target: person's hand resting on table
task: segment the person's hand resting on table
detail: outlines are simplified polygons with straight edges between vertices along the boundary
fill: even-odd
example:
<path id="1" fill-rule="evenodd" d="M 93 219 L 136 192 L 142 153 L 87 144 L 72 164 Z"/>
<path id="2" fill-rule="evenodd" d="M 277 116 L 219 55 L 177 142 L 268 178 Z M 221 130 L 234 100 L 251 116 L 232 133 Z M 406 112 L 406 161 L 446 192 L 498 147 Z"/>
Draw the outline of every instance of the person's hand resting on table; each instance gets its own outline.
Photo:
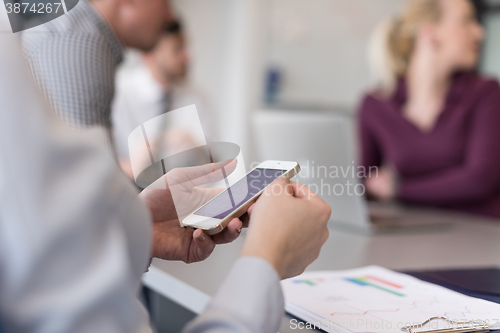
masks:
<path id="1" fill-rule="evenodd" d="M 372 195 L 376 199 L 384 201 L 389 201 L 395 199 L 397 192 L 397 175 L 393 168 L 385 166 L 380 168 L 376 176 L 375 177 L 367 178 L 365 182 L 366 189 L 368 194 Z"/>
<path id="2" fill-rule="evenodd" d="M 224 168 L 227 177 L 236 167 L 236 160 L 213 164 L 209 164 L 197 167 L 174 169 L 162 177 L 149 187 L 141 192 L 140 196 L 149 208 L 152 216 L 153 224 L 153 236 L 152 257 L 168 260 L 181 260 L 187 263 L 191 263 L 205 260 L 213 251 L 216 244 L 229 243 L 237 239 L 243 226 L 243 222 L 239 219 L 233 219 L 224 231 L 213 236 L 209 236 L 199 229 L 193 231 L 181 227 L 179 220 L 217 195 L 223 189 L 209 188 L 197 188 L 197 186 L 218 181 L 224 178 L 220 169 Z"/>

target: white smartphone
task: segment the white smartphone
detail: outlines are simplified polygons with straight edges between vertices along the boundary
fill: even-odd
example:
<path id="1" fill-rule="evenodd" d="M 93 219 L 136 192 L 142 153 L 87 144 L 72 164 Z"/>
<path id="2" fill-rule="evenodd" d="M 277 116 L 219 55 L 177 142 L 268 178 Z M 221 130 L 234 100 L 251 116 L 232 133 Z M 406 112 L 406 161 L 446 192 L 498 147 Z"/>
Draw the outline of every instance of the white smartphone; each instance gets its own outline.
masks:
<path id="1" fill-rule="evenodd" d="M 206 233 L 210 235 L 214 235 L 224 230 L 232 219 L 238 218 L 247 212 L 248 208 L 256 201 L 266 187 L 270 185 L 275 179 L 281 176 L 291 179 L 300 172 L 300 168 L 299 164 L 295 162 L 277 161 L 267 161 L 260 164 L 252 170 L 244 177 L 199 208 L 181 221 L 181 225 L 187 228 L 194 229 L 202 229 Z"/>

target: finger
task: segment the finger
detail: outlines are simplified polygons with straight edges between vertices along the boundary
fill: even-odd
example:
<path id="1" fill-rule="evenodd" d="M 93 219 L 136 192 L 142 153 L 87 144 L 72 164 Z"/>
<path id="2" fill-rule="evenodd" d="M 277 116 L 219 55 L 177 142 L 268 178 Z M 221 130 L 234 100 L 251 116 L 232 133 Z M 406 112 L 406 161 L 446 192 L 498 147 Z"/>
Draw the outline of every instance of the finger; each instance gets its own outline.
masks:
<path id="1" fill-rule="evenodd" d="M 204 260 L 210 256 L 210 255 L 213 251 L 215 247 L 215 244 L 213 240 L 200 229 L 198 229 L 193 232 L 193 239 L 197 247 L 196 252 L 197 260 L 193 260 L 196 261 L 200 261 Z"/>
<path id="2" fill-rule="evenodd" d="M 292 181 L 290 184 L 293 189 L 295 198 L 306 199 L 313 199 L 318 197 L 316 193 L 308 188 L 307 186 Z"/>
<path id="3" fill-rule="evenodd" d="M 226 228 L 220 233 L 213 236 L 212 235 L 212 240 L 217 244 L 224 244 L 229 243 L 233 241 L 238 238 L 241 233 L 243 227 L 243 223 L 238 219 L 237 218 L 230 221 L 230 222 Z"/>
<path id="4" fill-rule="evenodd" d="M 247 212 L 240 217 L 240 221 L 241 220 L 243 224 L 243 228 L 248 228 L 250 220 L 250 218 L 255 207 L 255 203 L 248 208 Z"/>
<path id="5" fill-rule="evenodd" d="M 248 213 L 243 214 L 240 218 L 239 218 L 242 223 L 243 228 L 248 228 L 249 223 L 250 219 L 250 217 Z"/>
<path id="6" fill-rule="evenodd" d="M 255 203 L 251 205 L 247 211 L 247 215 L 251 216 L 252 213 L 255 207 Z"/>
<path id="7" fill-rule="evenodd" d="M 285 179 L 286 183 L 285 188 L 286 193 L 293 196 L 294 194 L 294 189 L 291 183 L 290 179 L 287 178 L 283 176 L 279 177 Z"/>
<path id="8" fill-rule="evenodd" d="M 272 184 L 265 189 L 264 194 L 267 195 L 278 195 L 284 193 L 290 196 L 294 194 L 294 190 L 292 186 L 290 186 L 290 181 L 287 177 L 280 176 L 272 182 Z"/>

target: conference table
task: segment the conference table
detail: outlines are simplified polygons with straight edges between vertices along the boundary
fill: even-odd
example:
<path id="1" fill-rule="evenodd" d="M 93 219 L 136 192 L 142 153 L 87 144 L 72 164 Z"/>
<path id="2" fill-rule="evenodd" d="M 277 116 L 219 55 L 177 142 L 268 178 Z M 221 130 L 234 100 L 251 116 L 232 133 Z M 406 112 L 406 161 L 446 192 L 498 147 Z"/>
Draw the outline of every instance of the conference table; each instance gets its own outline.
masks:
<path id="1" fill-rule="evenodd" d="M 420 227 L 401 227 L 373 233 L 362 230 L 339 228 L 334 225 L 330 227 L 330 237 L 323 247 L 319 258 L 309 266 L 307 270 L 340 270 L 372 265 L 377 265 L 396 270 L 422 270 L 463 268 L 500 267 L 500 221 L 481 217 L 442 211 L 433 211 L 423 216 L 442 219 L 447 222 L 441 225 Z M 149 272 L 144 275 L 143 284 L 152 291 L 166 298 L 175 304 L 195 314 L 201 313 L 216 291 L 231 266 L 238 257 L 245 240 L 245 231 L 239 239 L 230 244 L 218 246 L 210 257 L 203 262 L 192 264 L 154 260 Z M 296 332 L 290 325 L 291 316 L 284 314 L 279 332 Z"/>

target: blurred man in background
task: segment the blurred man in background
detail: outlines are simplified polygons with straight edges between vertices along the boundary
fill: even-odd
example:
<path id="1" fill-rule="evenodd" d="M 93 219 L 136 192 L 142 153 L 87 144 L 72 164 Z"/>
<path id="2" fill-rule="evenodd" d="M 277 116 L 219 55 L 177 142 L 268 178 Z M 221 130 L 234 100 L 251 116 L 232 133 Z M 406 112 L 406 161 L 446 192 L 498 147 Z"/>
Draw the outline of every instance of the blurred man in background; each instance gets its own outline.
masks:
<path id="1" fill-rule="evenodd" d="M 160 39 L 155 48 L 142 54 L 139 64 L 130 68 L 124 68 L 118 72 L 116 83 L 116 94 L 112 109 L 113 139 L 118 157 L 123 170 L 130 176 L 132 176 L 128 141 L 128 137 L 133 130 L 147 121 L 166 112 L 190 105 L 195 104 L 199 114 L 205 134 L 210 133 L 211 125 L 202 99 L 199 95 L 186 81 L 190 64 L 190 60 L 186 38 L 183 27 L 179 21 L 173 21 L 163 29 Z M 184 114 L 182 119 L 172 119 L 176 117 L 168 117 L 176 124 L 168 124 L 168 131 L 164 128 L 159 130 L 163 135 L 157 140 L 164 140 L 166 146 L 184 144 L 193 141 L 199 145 L 203 145 L 206 139 L 190 129 L 189 123 L 198 119 L 184 119 L 188 115 Z"/>

